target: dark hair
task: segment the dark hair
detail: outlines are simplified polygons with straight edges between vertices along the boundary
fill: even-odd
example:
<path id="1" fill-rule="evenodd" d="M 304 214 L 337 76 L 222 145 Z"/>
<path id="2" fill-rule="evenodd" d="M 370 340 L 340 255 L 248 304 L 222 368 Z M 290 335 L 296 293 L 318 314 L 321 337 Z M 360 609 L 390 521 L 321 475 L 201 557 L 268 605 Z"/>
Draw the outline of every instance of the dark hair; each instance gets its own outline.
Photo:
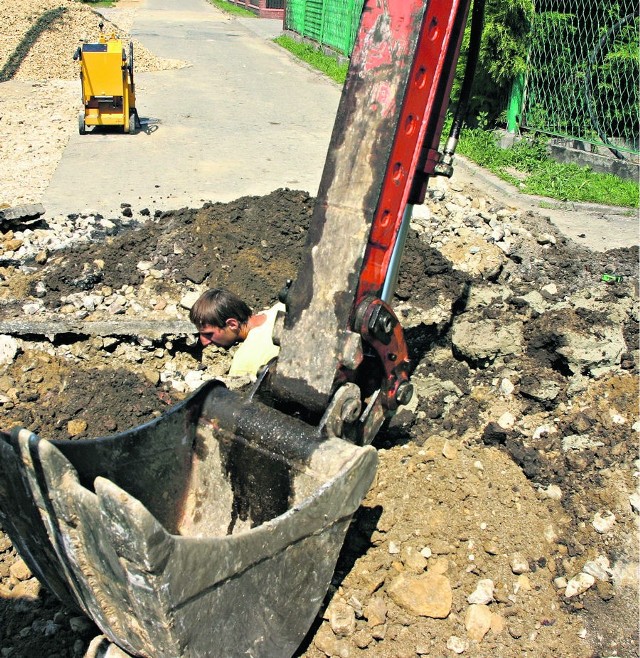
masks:
<path id="1" fill-rule="evenodd" d="M 190 309 L 189 317 L 191 322 L 199 329 L 206 325 L 223 328 L 229 318 L 235 318 L 242 324 L 246 323 L 252 315 L 252 310 L 243 300 L 233 293 L 224 289 L 213 288 L 202 294 Z"/>

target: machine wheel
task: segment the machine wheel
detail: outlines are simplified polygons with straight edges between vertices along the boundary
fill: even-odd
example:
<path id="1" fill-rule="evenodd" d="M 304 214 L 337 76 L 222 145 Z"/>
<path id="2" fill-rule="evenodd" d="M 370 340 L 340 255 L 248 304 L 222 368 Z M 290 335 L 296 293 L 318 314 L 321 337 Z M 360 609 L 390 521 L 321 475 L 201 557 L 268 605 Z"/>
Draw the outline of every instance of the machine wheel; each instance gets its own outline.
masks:
<path id="1" fill-rule="evenodd" d="M 129 122 L 128 133 L 131 134 L 135 134 L 136 130 L 136 120 L 137 116 L 135 110 L 130 112 L 129 118 Z"/>
<path id="2" fill-rule="evenodd" d="M 78 124 L 79 134 L 81 135 L 85 135 L 86 133 L 86 127 L 84 113 L 80 112 L 78 116 Z"/>

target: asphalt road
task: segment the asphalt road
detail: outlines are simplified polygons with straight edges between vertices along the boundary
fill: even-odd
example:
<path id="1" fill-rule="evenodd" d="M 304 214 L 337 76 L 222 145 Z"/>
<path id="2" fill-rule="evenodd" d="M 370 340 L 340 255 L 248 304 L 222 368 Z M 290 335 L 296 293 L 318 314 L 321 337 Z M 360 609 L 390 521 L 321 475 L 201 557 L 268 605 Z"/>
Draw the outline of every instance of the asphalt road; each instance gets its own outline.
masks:
<path id="1" fill-rule="evenodd" d="M 264 195 L 282 186 L 317 193 L 340 95 L 339 86 L 300 62 L 270 40 L 282 32 L 282 22 L 278 20 L 229 17 L 204 0 L 146 0 L 138 6 L 131 34 L 157 56 L 188 61 L 190 65 L 182 69 L 135 74 L 136 103 L 143 127 L 136 135 L 124 135 L 120 129 L 100 129 L 83 136 L 73 135 L 42 201 L 49 214 L 65 214 L 90 208 L 102 213 L 116 210 L 124 201 L 136 208 L 176 209 L 184 206 L 199 207 L 205 201 L 229 201 L 244 195 Z"/>

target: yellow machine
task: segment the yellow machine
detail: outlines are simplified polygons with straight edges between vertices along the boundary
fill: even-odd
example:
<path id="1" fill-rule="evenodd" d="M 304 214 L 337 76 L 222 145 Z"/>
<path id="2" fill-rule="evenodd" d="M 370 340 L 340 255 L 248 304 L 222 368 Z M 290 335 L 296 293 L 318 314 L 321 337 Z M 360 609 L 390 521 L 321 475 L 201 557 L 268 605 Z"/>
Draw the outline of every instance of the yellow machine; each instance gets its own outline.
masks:
<path id="1" fill-rule="evenodd" d="M 80 76 L 82 88 L 82 98 L 84 109 L 78 116 L 80 134 L 84 135 L 88 126 L 123 126 L 124 133 L 134 133 L 139 122 L 135 106 L 135 91 L 133 79 L 133 43 L 129 43 L 127 54 L 121 40 L 113 34 L 107 39 L 103 33 L 104 24 L 100 23 L 100 37 L 97 43 L 85 43 L 74 53 L 74 60 L 80 61 Z"/>

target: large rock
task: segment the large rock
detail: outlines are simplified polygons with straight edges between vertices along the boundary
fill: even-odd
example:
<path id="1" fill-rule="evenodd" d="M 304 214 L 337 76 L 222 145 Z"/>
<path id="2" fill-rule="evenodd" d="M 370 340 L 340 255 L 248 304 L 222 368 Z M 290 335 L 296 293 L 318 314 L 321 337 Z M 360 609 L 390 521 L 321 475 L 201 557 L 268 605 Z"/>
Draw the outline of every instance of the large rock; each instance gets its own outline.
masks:
<path id="1" fill-rule="evenodd" d="M 455 322 L 452 332 L 452 344 L 456 352 L 471 363 L 491 363 L 498 357 L 510 355 L 516 355 L 522 353 L 523 333 L 522 322 L 505 323 L 497 320 L 470 320 L 460 319 Z"/>
<path id="2" fill-rule="evenodd" d="M 435 618 L 445 618 L 450 614 L 452 603 L 452 590 L 448 577 L 428 572 L 419 576 L 413 576 L 402 574 L 392 581 L 387 590 L 390 597 L 397 605 L 414 615 Z"/>
<path id="3" fill-rule="evenodd" d="M 563 345 L 556 350 L 566 361 L 568 366 L 573 373 L 590 372 L 595 375 L 599 369 L 607 369 L 615 366 L 620 363 L 622 353 L 626 350 L 626 345 L 623 332 L 623 327 L 608 323 L 599 325 L 592 325 L 588 331 L 569 326 L 558 326 L 558 334 L 562 340 Z"/>
<path id="4" fill-rule="evenodd" d="M 498 275 L 506 261 L 506 257 L 501 249 L 473 231 L 465 227 L 458 228 L 458 234 L 442 247 L 440 251 L 445 258 L 450 261 L 455 269 L 468 273 L 473 276 L 484 279 L 492 279 Z"/>
<path id="5" fill-rule="evenodd" d="M 477 641 L 481 641 L 490 629 L 492 622 L 492 613 L 487 605 L 475 604 L 471 604 L 467 609 L 465 617 L 465 626 L 469 639 Z"/>
<path id="6" fill-rule="evenodd" d="M 18 343 L 16 339 L 8 335 L 0 335 L 0 364 L 8 364 L 13 362 L 18 352 Z"/>

